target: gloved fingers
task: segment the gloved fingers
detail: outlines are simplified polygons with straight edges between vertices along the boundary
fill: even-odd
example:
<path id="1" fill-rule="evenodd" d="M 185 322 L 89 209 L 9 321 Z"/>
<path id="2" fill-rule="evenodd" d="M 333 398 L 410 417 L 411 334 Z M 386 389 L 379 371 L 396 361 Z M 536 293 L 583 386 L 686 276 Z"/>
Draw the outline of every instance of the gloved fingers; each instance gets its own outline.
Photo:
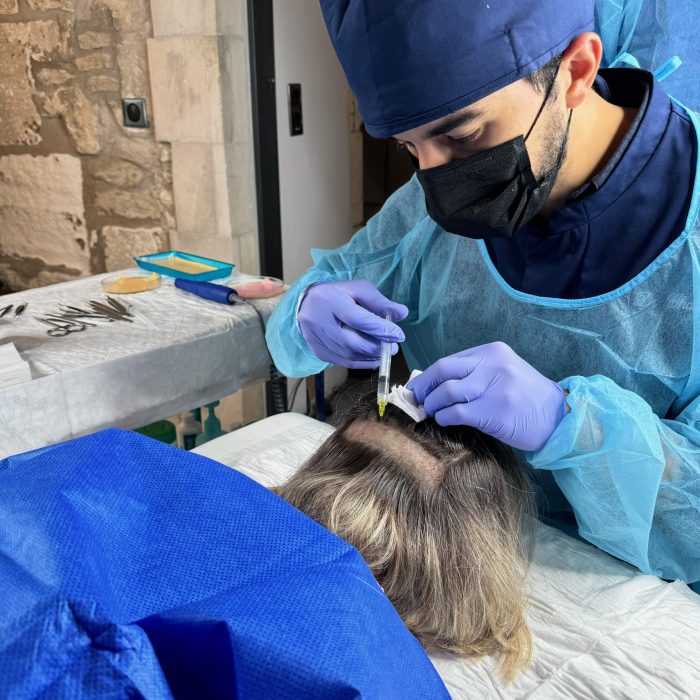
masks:
<path id="1" fill-rule="evenodd" d="M 341 357 L 337 356 L 332 363 L 352 369 L 378 369 L 380 362 L 379 356 L 373 357 L 363 357 L 358 355 Z M 391 347 L 392 349 L 392 355 L 394 355 L 398 352 L 399 348 L 398 344 L 393 343 Z"/>
<path id="2" fill-rule="evenodd" d="M 377 369 L 380 363 L 379 358 L 375 361 L 370 361 L 348 360 L 342 363 L 335 363 L 350 369 Z"/>
<path id="3" fill-rule="evenodd" d="M 353 296 L 360 305 L 383 319 L 387 310 L 391 312 L 393 321 L 397 322 L 406 318 L 409 312 L 407 306 L 392 301 L 382 294 L 371 282 L 364 280 L 357 280 L 353 292 Z"/>
<path id="4" fill-rule="evenodd" d="M 482 356 L 475 354 L 466 357 L 454 356 L 449 356 L 439 360 L 429 367 L 420 375 L 409 382 L 406 387 L 412 390 L 419 404 L 424 404 L 428 396 L 446 381 L 463 379 L 476 369 L 482 360 Z"/>
<path id="5" fill-rule="evenodd" d="M 343 326 L 339 338 L 344 354 L 348 359 L 369 360 L 379 360 L 381 352 L 381 343 L 373 337 L 358 331 L 351 327 Z"/>
<path id="6" fill-rule="evenodd" d="M 423 403 L 426 413 L 430 416 L 435 416 L 442 410 L 455 405 L 463 404 L 467 404 L 480 397 L 481 391 L 468 379 L 449 379 L 441 384 L 426 396 Z"/>
<path id="7" fill-rule="evenodd" d="M 454 358 L 468 358 L 477 357 L 481 358 L 485 357 L 505 359 L 516 355 L 510 346 L 502 341 L 494 341 L 494 342 L 472 347 L 448 356 Z"/>
<path id="8" fill-rule="evenodd" d="M 340 306 L 334 310 L 335 319 L 351 329 L 372 337 L 377 341 L 394 342 L 402 342 L 405 338 L 403 331 L 394 323 L 386 320 L 361 306 L 355 303 Z"/>
<path id="9" fill-rule="evenodd" d="M 347 344 L 345 348 L 348 359 L 357 359 L 375 361 L 379 364 L 381 352 L 381 344 L 365 337 L 361 334 L 348 329 L 346 331 L 348 339 Z M 399 346 L 397 343 L 391 343 L 391 352 L 392 356 L 398 354 Z"/>
<path id="10" fill-rule="evenodd" d="M 456 426 L 458 425 L 469 426 L 482 430 L 483 424 L 481 410 L 473 404 L 465 403 L 451 405 L 441 409 L 433 416 L 435 421 L 442 426 Z"/>
<path id="11" fill-rule="evenodd" d="M 347 367 L 351 367 L 350 362 L 360 362 L 365 363 L 369 362 L 371 367 L 375 367 L 380 364 L 381 344 L 374 339 L 347 327 L 336 328 L 333 333 L 328 333 L 325 328 L 318 326 L 313 336 L 312 348 L 320 358 Z M 396 354 L 398 350 L 398 344 L 394 343 L 392 347 L 392 354 Z"/>

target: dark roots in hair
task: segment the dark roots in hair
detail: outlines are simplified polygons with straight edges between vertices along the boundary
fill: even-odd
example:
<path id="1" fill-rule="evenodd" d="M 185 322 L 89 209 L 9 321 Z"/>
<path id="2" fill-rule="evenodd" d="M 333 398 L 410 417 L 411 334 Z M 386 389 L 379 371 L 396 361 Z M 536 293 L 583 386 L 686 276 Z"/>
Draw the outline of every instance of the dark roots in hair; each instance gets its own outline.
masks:
<path id="1" fill-rule="evenodd" d="M 505 680 L 512 679 L 531 657 L 531 639 L 525 616 L 525 577 L 530 556 L 534 521 L 534 507 L 528 473 L 511 449 L 477 430 L 464 426 L 442 427 L 431 420 L 417 423 L 391 404 L 382 420 L 377 415 L 376 394 L 366 396 L 353 408 L 343 424 L 276 493 L 358 549 L 408 627 L 426 647 L 438 647 L 458 654 L 485 655 L 500 652 L 500 669 Z"/>

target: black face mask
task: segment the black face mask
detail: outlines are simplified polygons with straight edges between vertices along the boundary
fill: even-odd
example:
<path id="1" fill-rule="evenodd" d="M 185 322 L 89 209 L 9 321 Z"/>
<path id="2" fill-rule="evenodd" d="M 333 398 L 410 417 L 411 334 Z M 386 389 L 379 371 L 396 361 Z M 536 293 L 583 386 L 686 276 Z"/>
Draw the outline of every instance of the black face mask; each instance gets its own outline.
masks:
<path id="1" fill-rule="evenodd" d="M 570 111 L 567 128 L 555 166 L 539 182 L 533 173 L 526 145 L 526 141 L 540 117 L 554 86 L 553 82 L 527 135 L 517 137 L 505 143 L 467 158 L 453 161 L 441 166 L 416 172 L 425 194 L 427 209 L 432 219 L 448 232 L 467 237 L 481 239 L 510 236 L 534 217 L 542 209 L 550 194 L 563 164 L 573 110 Z"/>

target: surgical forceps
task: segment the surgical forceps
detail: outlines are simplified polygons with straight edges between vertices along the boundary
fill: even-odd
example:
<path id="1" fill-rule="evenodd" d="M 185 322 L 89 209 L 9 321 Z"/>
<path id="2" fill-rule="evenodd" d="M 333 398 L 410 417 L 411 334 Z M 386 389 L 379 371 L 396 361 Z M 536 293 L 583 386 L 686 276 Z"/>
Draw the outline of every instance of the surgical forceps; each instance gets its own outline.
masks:
<path id="1" fill-rule="evenodd" d="M 83 321 L 71 320 L 53 317 L 37 318 L 41 322 L 52 327 L 47 332 L 50 337 L 63 337 L 71 333 L 84 331 L 89 326 L 94 326 L 94 324 Z"/>
<path id="2" fill-rule="evenodd" d="M 108 304 L 92 300 L 88 302 L 90 308 L 87 310 L 73 306 L 59 305 L 59 309 L 61 313 L 61 318 L 66 319 L 92 318 L 113 321 L 120 321 L 133 322 L 133 315 L 126 306 L 108 296 L 106 297 Z"/>
<path id="3" fill-rule="evenodd" d="M 92 300 L 88 301 L 89 309 L 84 309 L 59 303 L 59 313 L 36 319 L 52 327 L 47 334 L 53 337 L 63 337 L 71 333 L 83 331 L 89 326 L 97 325 L 84 319 L 94 319 L 110 321 L 120 321 L 133 322 L 133 314 L 125 305 L 107 295 L 107 303 Z"/>
<path id="4" fill-rule="evenodd" d="M 27 303 L 23 303 L 14 307 L 14 318 L 16 319 L 23 313 L 26 308 L 28 304 Z M 0 309 L 0 319 L 7 315 L 12 311 L 14 305 L 10 304 L 2 309 Z"/>

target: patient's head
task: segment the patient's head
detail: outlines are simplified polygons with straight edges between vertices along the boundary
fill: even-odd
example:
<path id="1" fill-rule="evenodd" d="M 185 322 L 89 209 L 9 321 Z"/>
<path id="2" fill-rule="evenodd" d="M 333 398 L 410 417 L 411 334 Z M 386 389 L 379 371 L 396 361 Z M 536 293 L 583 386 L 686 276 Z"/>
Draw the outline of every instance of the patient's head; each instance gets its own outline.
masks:
<path id="1" fill-rule="evenodd" d="M 531 643 L 524 617 L 524 577 L 527 566 L 529 533 L 532 521 L 531 495 L 528 480 L 510 448 L 472 428 L 442 428 L 432 421 L 417 423 L 390 404 L 384 419 L 378 419 L 375 401 L 366 398 L 353 410 L 345 422 L 278 492 L 283 498 L 357 548 L 410 630 L 427 646 L 435 646 L 462 654 L 485 655 L 501 651 L 501 669 L 507 679 L 529 660 Z"/>

